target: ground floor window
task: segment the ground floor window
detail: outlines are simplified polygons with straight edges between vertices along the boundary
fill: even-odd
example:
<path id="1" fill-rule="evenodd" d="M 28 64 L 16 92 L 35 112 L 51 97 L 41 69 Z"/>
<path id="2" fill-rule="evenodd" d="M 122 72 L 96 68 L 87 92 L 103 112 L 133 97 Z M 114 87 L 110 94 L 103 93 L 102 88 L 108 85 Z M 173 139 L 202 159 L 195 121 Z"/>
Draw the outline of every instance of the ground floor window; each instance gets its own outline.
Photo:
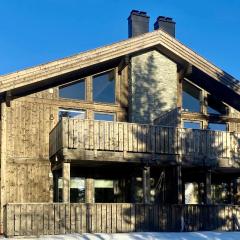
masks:
<path id="1" fill-rule="evenodd" d="M 116 189 L 117 181 L 111 180 L 109 180 L 95 179 L 94 182 L 95 201 L 97 204 L 97 202 L 108 203 L 115 202 L 115 192 L 114 190 Z"/>
<path id="2" fill-rule="evenodd" d="M 70 181 L 70 202 L 75 203 L 84 203 L 85 201 L 85 180 L 84 178 L 72 177 Z M 58 181 L 58 201 L 61 202 L 62 202 L 62 190 L 63 186 L 62 182 L 62 178 L 59 178 Z"/>
<path id="3" fill-rule="evenodd" d="M 140 177 L 136 177 L 135 182 L 135 193 L 133 193 L 135 196 L 135 202 L 140 203 L 143 201 L 143 193 L 142 182 L 142 178 Z"/>
<path id="4" fill-rule="evenodd" d="M 185 198 L 184 200 L 185 204 L 198 204 L 199 202 L 199 187 L 198 183 L 194 182 L 186 182 L 184 188 L 185 186 Z"/>
<path id="5" fill-rule="evenodd" d="M 228 183 L 220 183 L 218 184 L 213 184 L 211 187 L 211 189 L 212 203 L 217 204 L 228 204 L 229 202 L 229 187 L 230 187 Z"/>
<path id="6" fill-rule="evenodd" d="M 162 196 L 160 196 L 162 193 L 162 189 L 163 187 L 161 183 L 159 185 L 159 180 L 160 179 L 151 177 L 150 180 L 150 200 L 149 198 L 150 203 L 154 203 L 161 200 Z M 143 181 L 142 177 L 136 177 L 134 181 L 134 186 L 135 192 L 130 193 L 135 196 L 133 198 L 135 203 L 142 203 L 144 198 L 143 197 Z"/>

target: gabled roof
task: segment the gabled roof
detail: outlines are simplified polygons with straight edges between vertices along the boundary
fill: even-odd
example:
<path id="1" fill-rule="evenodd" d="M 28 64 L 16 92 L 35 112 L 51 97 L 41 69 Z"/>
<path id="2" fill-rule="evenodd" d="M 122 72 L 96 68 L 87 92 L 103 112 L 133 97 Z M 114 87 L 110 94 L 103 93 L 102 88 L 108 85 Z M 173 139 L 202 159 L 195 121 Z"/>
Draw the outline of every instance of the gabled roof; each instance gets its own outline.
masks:
<path id="1" fill-rule="evenodd" d="M 232 90 L 240 95 L 240 83 L 233 77 L 217 67 L 190 49 L 185 46 L 174 38 L 161 30 L 156 30 L 156 31 L 148 33 L 113 44 L 82 53 L 62 59 L 23 70 L 9 74 L 0 76 L 0 94 L 10 90 L 21 88 L 33 84 L 38 84 L 41 82 L 47 81 L 56 77 L 78 70 L 80 70 L 93 65 L 98 64 L 114 59 L 127 55 L 129 55 L 155 47 L 162 47 L 173 54 L 176 55 L 184 61 L 192 65 L 209 76 Z"/>

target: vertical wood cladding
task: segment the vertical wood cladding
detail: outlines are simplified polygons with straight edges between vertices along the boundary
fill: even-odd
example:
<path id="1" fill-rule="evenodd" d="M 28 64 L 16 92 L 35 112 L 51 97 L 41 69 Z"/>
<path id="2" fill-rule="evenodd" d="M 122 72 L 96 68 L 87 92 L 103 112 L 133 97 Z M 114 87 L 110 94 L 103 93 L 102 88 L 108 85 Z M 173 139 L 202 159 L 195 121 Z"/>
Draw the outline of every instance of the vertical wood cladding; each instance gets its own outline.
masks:
<path id="1" fill-rule="evenodd" d="M 50 89 L 45 91 L 15 100 L 11 102 L 11 107 L 7 108 L 7 167 L 6 188 L 7 202 L 47 202 L 51 200 L 51 193 L 52 179 L 50 174 L 51 170 L 49 159 L 49 133 L 55 125 L 57 121 L 57 107 L 44 103 L 40 103 L 35 101 L 36 98 L 55 98 L 55 91 Z"/>
<path id="2" fill-rule="evenodd" d="M 6 103 L 1 103 L 0 110 L 1 108 L 1 123 L 0 127 L 1 131 L 1 138 L 0 140 L 1 144 L 0 153 L 1 167 L 0 171 L 1 175 L 1 185 L 0 200 L 1 206 L 0 213 L 0 230 L 2 234 L 3 226 L 3 214 L 4 216 L 3 206 L 7 203 L 6 198 L 6 179 L 7 175 L 6 171 L 7 151 L 7 140 L 6 142 L 7 134 L 7 107 Z"/>
<path id="3" fill-rule="evenodd" d="M 230 122 L 228 123 L 229 129 L 227 129 L 231 132 L 235 132 L 240 133 L 240 123 L 234 122 Z M 230 109 L 230 115 L 229 113 L 230 117 L 232 117 L 239 118 L 240 116 L 240 115 L 239 111 L 238 111 L 233 108 L 229 107 Z"/>
<path id="4" fill-rule="evenodd" d="M 52 179 L 49 174 L 51 170 L 50 163 L 46 161 L 45 163 L 41 162 L 31 163 L 7 163 L 7 185 L 6 194 L 7 202 L 9 203 L 20 202 L 18 203 L 29 202 L 47 202 L 51 201 Z"/>
<path id="5" fill-rule="evenodd" d="M 8 108 L 7 115 L 7 155 L 9 159 L 23 158 L 32 159 L 48 160 L 49 144 L 49 133 L 56 123 L 56 117 L 57 109 L 54 107 L 46 104 L 36 103 L 32 101 L 23 98 L 12 102 L 11 108 Z"/>
<path id="6" fill-rule="evenodd" d="M 130 93 L 130 116 L 131 122 L 146 123 L 151 122 L 162 114 L 177 107 L 177 64 L 172 61 L 157 51 L 154 50 L 150 52 L 142 54 L 132 58 L 131 65 L 131 77 L 130 84 L 131 88 Z"/>

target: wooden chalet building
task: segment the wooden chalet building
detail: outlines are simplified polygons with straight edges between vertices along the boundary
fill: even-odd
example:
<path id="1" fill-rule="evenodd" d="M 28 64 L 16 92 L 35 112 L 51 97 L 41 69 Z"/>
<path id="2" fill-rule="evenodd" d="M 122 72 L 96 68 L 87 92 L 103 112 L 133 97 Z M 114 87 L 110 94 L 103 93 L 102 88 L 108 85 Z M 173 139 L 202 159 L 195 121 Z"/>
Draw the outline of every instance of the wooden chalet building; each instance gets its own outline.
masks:
<path id="1" fill-rule="evenodd" d="M 8 236 L 54 234 L 73 232 L 105 232 L 160 231 L 229 230 L 239 230 L 240 204 L 240 86 L 238 81 L 175 39 L 175 23 L 171 18 L 157 17 L 153 32 L 149 32 L 149 18 L 145 12 L 132 11 L 128 19 L 129 31 L 129 39 L 120 42 L 10 74 L 0 76 L 1 126 L 0 136 L 1 142 L 1 231 Z"/>

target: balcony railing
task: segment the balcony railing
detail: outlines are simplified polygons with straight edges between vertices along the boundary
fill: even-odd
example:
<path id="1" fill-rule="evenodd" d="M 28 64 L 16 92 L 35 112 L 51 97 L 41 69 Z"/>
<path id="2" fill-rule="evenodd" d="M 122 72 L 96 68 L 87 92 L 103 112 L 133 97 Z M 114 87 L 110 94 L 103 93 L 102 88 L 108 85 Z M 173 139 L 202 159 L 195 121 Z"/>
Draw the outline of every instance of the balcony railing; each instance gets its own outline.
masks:
<path id="1" fill-rule="evenodd" d="M 215 230 L 222 231 L 234 231 L 239 230 L 240 210 L 240 205 L 172 205 L 144 204 L 116 203 L 98 203 L 92 204 L 70 203 L 23 203 L 21 204 L 13 203 L 5 205 L 4 210 L 5 215 L 4 222 L 4 233 L 7 237 L 20 236 L 31 236 L 50 235 L 91 232 L 92 233 L 113 233 L 132 232 L 155 231 L 211 231 Z"/>
<path id="2" fill-rule="evenodd" d="M 70 149 L 92 151 L 119 152 L 133 154 L 138 154 L 138 156 L 151 156 L 151 160 L 159 156 L 173 155 L 182 157 L 178 159 L 188 158 L 192 161 L 199 158 L 207 164 L 212 159 L 212 163 L 217 164 L 216 159 L 226 159 L 227 165 L 236 164 L 240 156 L 240 134 L 232 132 L 216 131 L 188 129 L 169 127 L 154 125 L 140 124 L 121 122 L 113 122 L 76 119 L 63 118 L 50 133 L 50 157 L 52 157 L 61 150 L 65 149 L 72 150 Z"/>

